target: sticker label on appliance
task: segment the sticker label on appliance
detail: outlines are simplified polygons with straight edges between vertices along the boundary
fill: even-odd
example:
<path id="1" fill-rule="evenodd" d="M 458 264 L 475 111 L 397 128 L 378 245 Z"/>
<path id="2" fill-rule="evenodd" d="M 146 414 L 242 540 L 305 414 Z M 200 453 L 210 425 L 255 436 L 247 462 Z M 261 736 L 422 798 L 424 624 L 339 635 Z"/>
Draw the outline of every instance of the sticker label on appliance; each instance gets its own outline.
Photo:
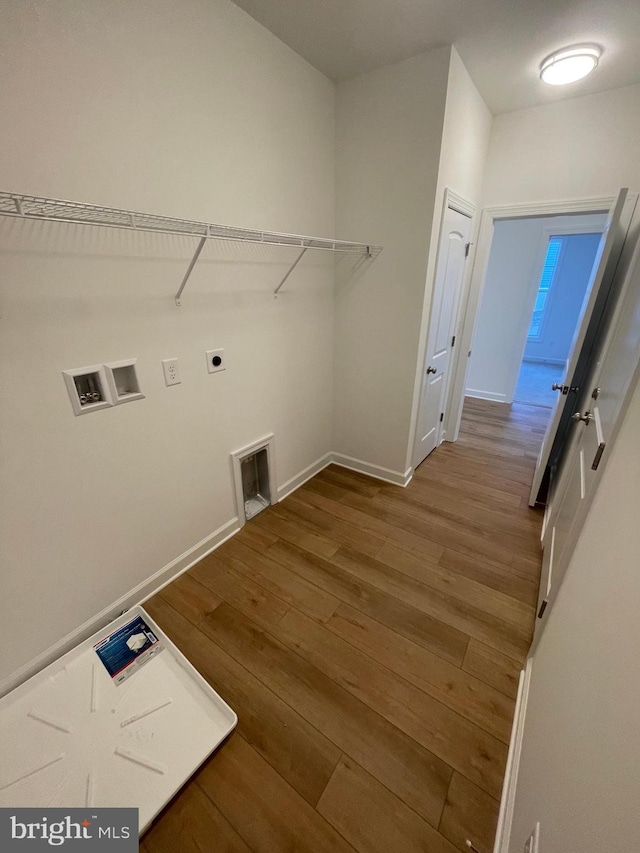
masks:
<path id="1" fill-rule="evenodd" d="M 101 641 L 94 645 L 94 649 L 115 684 L 119 685 L 151 658 L 161 651 L 162 645 L 158 637 L 141 616 L 138 616 Z"/>

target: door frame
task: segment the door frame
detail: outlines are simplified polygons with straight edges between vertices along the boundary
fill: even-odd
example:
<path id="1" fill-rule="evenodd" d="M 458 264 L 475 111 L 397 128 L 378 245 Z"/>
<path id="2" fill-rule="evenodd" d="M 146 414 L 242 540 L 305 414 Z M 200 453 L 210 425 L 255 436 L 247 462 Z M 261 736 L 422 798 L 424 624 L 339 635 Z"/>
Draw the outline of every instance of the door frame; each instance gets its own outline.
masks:
<path id="1" fill-rule="evenodd" d="M 475 253 L 471 252 L 471 268 L 468 278 L 468 285 L 462 295 L 460 345 L 455 361 L 450 388 L 450 402 L 447 416 L 449 441 L 454 441 L 458 439 L 464 401 L 469 360 L 478 317 L 480 303 L 486 282 L 490 250 L 493 240 L 495 222 L 502 219 L 525 218 L 571 214 L 607 212 L 615 201 L 615 196 L 487 207 L 482 209 Z"/>
<path id="2" fill-rule="evenodd" d="M 420 348 L 416 376 L 417 394 L 414 398 L 415 410 L 413 414 L 411 431 L 408 449 L 408 463 L 411 470 L 415 469 L 414 461 L 418 436 L 418 425 L 423 395 L 423 387 L 422 378 L 429 349 L 428 337 L 435 292 L 435 285 L 440 255 L 440 247 L 446 212 L 449 208 L 469 218 L 471 222 L 469 261 L 474 243 L 476 227 L 475 222 L 478 207 L 447 186 L 444 191 L 436 242 L 436 254 L 432 280 L 432 290 L 430 296 L 429 311 L 424 313 L 421 325 L 420 340 L 424 342 L 424 348 Z M 445 414 L 441 434 L 446 436 L 452 428 L 450 413 L 452 407 L 454 382 L 462 349 L 459 345 L 462 331 L 463 313 L 469 283 L 471 263 L 469 262 L 465 268 L 458 296 L 457 305 L 454 310 L 455 318 L 454 326 L 457 342 L 452 354 L 448 384 L 445 392 L 444 407 Z"/>

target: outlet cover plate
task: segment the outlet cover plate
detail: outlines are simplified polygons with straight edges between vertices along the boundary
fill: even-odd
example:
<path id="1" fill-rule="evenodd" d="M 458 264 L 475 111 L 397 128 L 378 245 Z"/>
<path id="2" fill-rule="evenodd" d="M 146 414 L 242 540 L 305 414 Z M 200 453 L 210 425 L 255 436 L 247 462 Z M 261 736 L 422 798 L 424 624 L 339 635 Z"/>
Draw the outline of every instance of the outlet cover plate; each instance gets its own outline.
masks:
<path id="1" fill-rule="evenodd" d="M 165 382 L 166 386 L 170 386 L 182 383 L 181 382 L 178 365 L 178 359 L 175 358 L 162 360 Z"/>
<path id="2" fill-rule="evenodd" d="M 207 366 L 209 374 L 225 370 L 226 368 L 226 362 L 224 356 L 224 349 L 218 349 L 206 351 Z M 219 363 L 213 363 L 218 360 L 219 359 Z"/>

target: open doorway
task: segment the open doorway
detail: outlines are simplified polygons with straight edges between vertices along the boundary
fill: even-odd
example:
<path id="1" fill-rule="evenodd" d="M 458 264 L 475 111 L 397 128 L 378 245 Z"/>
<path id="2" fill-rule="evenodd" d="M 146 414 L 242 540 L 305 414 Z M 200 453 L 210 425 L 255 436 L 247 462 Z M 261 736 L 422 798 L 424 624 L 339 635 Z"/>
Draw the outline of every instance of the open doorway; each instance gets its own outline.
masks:
<path id="1" fill-rule="evenodd" d="M 582 305 L 586 295 L 602 233 L 601 229 L 584 233 L 553 233 L 548 236 L 542 270 L 537 277 L 537 291 L 516 386 L 513 401 L 552 409 L 559 389 L 562 385 L 573 338 Z"/>
<path id="2" fill-rule="evenodd" d="M 551 413 L 558 391 L 551 388 L 561 388 L 567 360 L 582 305 L 585 298 L 606 217 L 605 212 L 573 215 L 507 218 L 496 221 L 475 333 L 466 386 L 466 396 L 510 404 L 516 403 L 544 407 Z"/>
<path id="3" fill-rule="evenodd" d="M 451 440 L 457 441 L 464 402 L 471 403 L 470 397 L 478 397 L 488 425 L 477 426 L 476 430 L 487 429 L 499 408 L 515 418 L 536 411 L 548 412 L 547 429 L 532 428 L 537 434 L 542 432 L 529 499 L 529 506 L 546 502 L 549 484 L 561 466 L 574 422 L 588 420 L 585 385 L 617 302 L 619 283 L 616 272 L 638 197 L 623 187 L 616 198 L 487 208 L 482 213 L 476 254 L 466 299 L 459 354 L 468 356 L 457 360 L 450 418 L 455 426 Z M 586 291 L 582 300 L 561 385 L 556 390 L 555 402 L 552 408 L 512 402 L 532 323 L 532 316 L 540 288 L 540 277 L 548 249 L 549 237 L 571 233 L 596 234 L 602 227 L 602 233 Z M 496 228 L 515 228 L 539 219 L 549 231 L 539 241 L 539 275 L 527 278 L 524 271 L 535 269 L 535 241 L 527 247 L 518 240 L 503 240 L 504 262 L 496 267 L 502 278 L 502 288 L 491 287 L 490 259 L 495 264 L 495 254 L 492 250 Z M 514 454 L 529 456 L 531 451 L 521 447 L 513 447 Z M 581 217 L 576 231 L 570 226 L 573 216 Z M 520 354 L 514 359 L 514 341 L 520 342 Z M 526 281 L 533 281 L 528 301 Z M 505 454 L 511 445 L 505 438 Z M 483 328 L 486 343 L 482 347 Z M 469 369 L 471 361 L 476 372 Z"/>

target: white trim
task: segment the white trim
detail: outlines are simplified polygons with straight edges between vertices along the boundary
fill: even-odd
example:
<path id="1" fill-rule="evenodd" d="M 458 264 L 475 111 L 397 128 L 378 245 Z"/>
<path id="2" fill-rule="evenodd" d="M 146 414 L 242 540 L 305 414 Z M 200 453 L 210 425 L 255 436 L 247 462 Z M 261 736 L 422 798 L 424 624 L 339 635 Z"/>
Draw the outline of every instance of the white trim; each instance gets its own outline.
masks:
<path id="1" fill-rule="evenodd" d="M 332 464 L 365 474 L 379 480 L 403 487 L 407 487 L 413 476 L 413 468 L 409 468 L 403 473 L 338 453 L 330 452 L 316 461 L 278 488 L 278 501 L 282 501 L 325 468 Z"/>
<path id="2" fill-rule="evenodd" d="M 473 218 L 477 211 L 476 205 L 461 196 L 448 187 L 445 190 L 445 202 L 443 212 L 448 208 L 455 210 L 468 218 Z"/>
<path id="3" fill-rule="evenodd" d="M 515 803 L 516 790 L 523 740 L 533 661 L 531 656 L 527 661 L 525 669 L 521 672 L 506 767 L 501 799 L 499 815 L 494 848 L 493 853 L 509 853 L 509 847 Z"/>
<path id="4" fill-rule="evenodd" d="M 506 403 L 507 402 L 507 395 L 478 389 L 467 389 L 464 396 L 480 399 L 490 400 L 490 401 Z"/>
<path id="5" fill-rule="evenodd" d="M 403 473 L 399 472 L 341 454 L 333 453 L 331 461 L 335 464 L 345 468 L 363 473 L 385 482 L 404 487 L 408 485 L 412 478 L 413 474 L 413 468 L 409 468 Z"/>
<path id="6" fill-rule="evenodd" d="M 163 569 L 153 575 L 136 589 L 149 588 L 142 598 L 137 603 L 141 604 L 159 592 L 184 573 L 235 535 L 240 529 L 239 519 L 234 517 L 216 530 L 214 533 L 202 540 L 197 545 L 190 549 Z M 154 582 L 171 568 L 183 563 L 186 558 L 190 558 L 188 562 L 158 584 Z"/>
<path id="7" fill-rule="evenodd" d="M 277 489 L 277 498 L 278 502 L 283 500 L 326 467 L 332 463 L 332 453 L 327 453 L 287 481 Z"/>
<path id="8" fill-rule="evenodd" d="M 545 506 L 542 527 L 540 535 L 540 544 L 541 550 L 544 550 L 545 535 L 547 530 L 548 523 L 550 518 L 554 503 L 554 493 L 550 491 L 550 498 Z"/>
<path id="9" fill-rule="evenodd" d="M 46 666 L 104 627 L 126 610 L 145 601 L 154 595 L 238 532 L 240 526 L 238 518 L 234 517 L 181 555 L 156 572 L 33 659 L 5 679 L 0 686 L 0 698 Z"/>
<path id="10" fill-rule="evenodd" d="M 558 215 L 576 213 L 608 212 L 616 200 L 616 196 L 607 196 L 584 199 L 564 200 L 488 207 L 483 209 L 483 215 L 488 214 L 494 219 L 522 217 L 538 217 L 548 215 Z"/>
<path id="11" fill-rule="evenodd" d="M 556 366 L 564 366 L 566 363 L 566 359 L 555 359 L 535 357 L 531 356 L 522 359 L 522 363 L 546 364 Z"/>

